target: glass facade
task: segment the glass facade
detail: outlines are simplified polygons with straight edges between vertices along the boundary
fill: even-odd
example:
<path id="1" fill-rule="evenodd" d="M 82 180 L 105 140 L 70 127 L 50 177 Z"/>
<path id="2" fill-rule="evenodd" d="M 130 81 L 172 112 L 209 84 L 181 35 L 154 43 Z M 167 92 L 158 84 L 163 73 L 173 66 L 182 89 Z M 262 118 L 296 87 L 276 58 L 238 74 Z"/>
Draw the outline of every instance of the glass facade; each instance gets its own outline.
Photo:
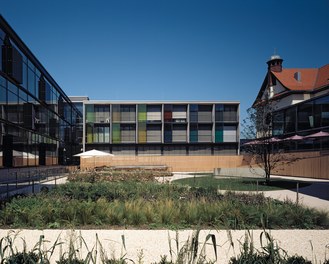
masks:
<path id="1" fill-rule="evenodd" d="M 161 103 L 157 102 L 137 103 L 132 104 L 128 102 L 110 103 L 88 101 L 84 103 L 85 117 L 85 134 L 84 139 L 86 151 L 94 148 L 101 149 L 120 155 L 228 155 L 238 154 L 239 140 L 239 103 L 211 103 L 199 102 L 201 103 L 177 102 L 174 103 L 166 102 Z"/>
<path id="2" fill-rule="evenodd" d="M 302 136 L 306 136 L 320 131 L 329 132 L 329 95 L 322 96 L 311 99 L 274 112 L 273 117 L 273 135 L 284 138 L 285 137 L 291 136 L 296 134 Z M 329 149 L 329 137 L 322 137 L 315 139 L 305 139 L 297 142 L 293 142 L 290 147 L 293 149 L 308 150 Z"/>
<path id="3" fill-rule="evenodd" d="M 76 134 L 76 124 L 82 122 L 82 114 L 71 102 L 62 90 L 1 16 L 0 17 L 0 48 L 1 46 L 0 76 L 0 167 L 8 167 L 31 166 L 46 165 L 69 164 L 73 162 L 72 155 L 78 153 L 81 147 L 81 142 Z"/>

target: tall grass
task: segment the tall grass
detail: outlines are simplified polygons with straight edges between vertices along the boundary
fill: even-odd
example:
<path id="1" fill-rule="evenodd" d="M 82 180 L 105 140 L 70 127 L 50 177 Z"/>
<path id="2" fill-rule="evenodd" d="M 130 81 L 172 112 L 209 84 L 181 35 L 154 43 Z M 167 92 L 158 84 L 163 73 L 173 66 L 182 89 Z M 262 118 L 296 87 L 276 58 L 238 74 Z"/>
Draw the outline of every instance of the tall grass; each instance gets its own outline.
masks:
<path id="1" fill-rule="evenodd" d="M 301 256 L 293 255 L 295 256 L 289 256 L 283 248 L 279 247 L 275 240 L 271 237 L 269 233 L 264 230 L 260 235 L 260 239 L 261 247 L 258 249 L 255 248 L 253 234 L 248 230 L 245 235 L 244 240 L 240 245 L 240 254 L 236 257 L 231 257 L 229 264 L 255 264 L 253 263 L 262 264 L 312 264 L 312 262 L 308 260 Z M 313 263 L 317 263 L 316 261 Z"/>
<path id="2" fill-rule="evenodd" d="M 76 171 L 68 176 L 68 180 L 72 182 L 88 182 L 92 183 L 99 182 L 115 182 L 131 180 L 142 182 L 154 181 L 156 177 L 165 177 L 173 175 L 167 168 L 154 168 L 150 169 L 144 168 L 127 168 L 123 169 L 112 167 L 104 167 L 102 168 L 98 168 L 92 171 Z"/>
<path id="3" fill-rule="evenodd" d="M 59 236 L 55 241 L 52 246 L 48 249 L 44 249 L 45 239 L 43 235 L 40 236 L 38 241 L 31 250 L 28 251 L 26 241 L 22 238 L 19 237 L 19 232 L 10 231 L 8 234 L 0 239 L 0 263 L 12 264 L 25 263 L 31 264 L 40 263 L 50 263 L 50 259 L 51 259 L 54 253 L 56 248 L 62 244 L 59 241 Z M 17 243 L 20 244 L 17 240 L 19 240 L 22 244 L 22 249 L 18 251 Z"/>
<path id="4" fill-rule="evenodd" d="M 174 199 L 159 193 L 157 195 L 165 198 L 151 199 L 133 195 L 131 199 L 117 199 L 109 201 L 105 198 L 99 198 L 95 201 L 91 199 L 83 200 L 60 196 L 57 192 L 53 195 L 44 195 L 13 199 L 0 213 L 0 225 L 13 227 L 52 228 L 95 226 L 99 227 L 106 226 L 118 226 L 125 227 L 130 226 L 177 227 L 206 227 L 237 229 L 262 228 L 322 228 L 328 226 L 328 218 L 325 212 L 321 213 L 313 209 L 301 207 L 289 202 L 275 202 L 261 195 L 255 196 L 243 194 L 210 195 L 210 199 L 205 194 L 187 193 L 188 198 Z"/>

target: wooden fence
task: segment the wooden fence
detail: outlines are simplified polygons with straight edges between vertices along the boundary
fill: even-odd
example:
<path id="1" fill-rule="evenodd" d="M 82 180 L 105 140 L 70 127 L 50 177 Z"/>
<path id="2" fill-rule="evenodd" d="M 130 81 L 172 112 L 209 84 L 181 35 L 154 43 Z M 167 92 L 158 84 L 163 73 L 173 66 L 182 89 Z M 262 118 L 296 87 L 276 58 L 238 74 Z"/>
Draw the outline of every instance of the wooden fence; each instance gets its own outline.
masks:
<path id="1" fill-rule="evenodd" d="M 212 171 L 216 168 L 229 168 L 257 166 L 256 162 L 249 155 L 241 155 L 239 156 L 125 156 L 81 158 L 81 162 L 80 166 L 82 169 L 103 166 L 136 166 L 151 165 L 156 166 L 163 165 L 169 167 L 172 171 L 181 172 L 189 172 Z M 273 172 L 273 174 L 280 175 L 300 177 L 307 177 L 319 179 L 329 179 L 329 155 L 319 152 L 300 152 L 298 153 L 291 153 L 283 155 L 283 160 Z"/>
<path id="2" fill-rule="evenodd" d="M 241 165 L 243 157 L 241 156 L 116 156 L 112 157 L 102 157 L 80 158 L 80 166 L 82 169 L 86 168 L 104 166 L 136 166 L 151 165 L 156 166 L 163 165 L 169 167 L 173 171 L 181 172 L 200 171 L 212 171 L 218 167 L 236 167 Z"/>

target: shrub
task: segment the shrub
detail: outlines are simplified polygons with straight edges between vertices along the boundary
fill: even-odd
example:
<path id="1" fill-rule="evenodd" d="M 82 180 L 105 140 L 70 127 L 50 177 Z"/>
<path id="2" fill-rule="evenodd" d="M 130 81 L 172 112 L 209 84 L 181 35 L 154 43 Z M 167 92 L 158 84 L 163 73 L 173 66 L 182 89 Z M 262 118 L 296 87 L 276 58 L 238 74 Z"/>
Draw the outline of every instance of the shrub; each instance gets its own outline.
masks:
<path id="1" fill-rule="evenodd" d="M 127 168 L 105 167 L 101 167 L 96 170 L 90 171 L 76 171 L 68 176 L 68 180 L 72 182 L 87 182 L 91 183 L 98 182 L 103 182 L 132 181 L 146 182 L 155 180 L 155 177 L 163 177 L 172 176 L 172 173 L 168 171 L 168 168 L 150 168 L 152 169 L 146 168 Z"/>
<path id="2" fill-rule="evenodd" d="M 291 256 L 290 258 L 289 256 L 286 262 L 286 264 L 312 264 L 312 262 L 305 259 L 304 257 L 300 256 Z"/>
<path id="3" fill-rule="evenodd" d="M 161 258 L 159 262 L 155 262 L 151 264 L 175 264 L 171 261 L 167 260 L 167 256 L 165 255 L 166 256 L 161 256 Z"/>
<path id="4" fill-rule="evenodd" d="M 18 252 L 5 259 L 5 264 L 34 264 L 38 262 L 39 261 L 39 257 L 36 253 L 32 252 Z"/>
<path id="5" fill-rule="evenodd" d="M 104 264 L 127 264 L 127 261 L 123 259 L 118 259 L 120 260 L 114 259 L 108 259 L 110 260 L 106 260 Z"/>
<path id="6" fill-rule="evenodd" d="M 93 184 L 84 182 L 67 183 L 47 193 L 14 199 L 0 211 L 0 224 L 12 227 L 57 228 L 93 225 L 97 226 L 120 225 L 142 226 L 146 225 L 159 226 L 192 227 L 200 224 L 204 227 L 209 227 L 235 229 L 264 228 L 311 228 L 328 226 L 328 217 L 325 213 L 291 203 L 275 201 L 265 197 L 261 194 L 255 195 L 232 193 L 220 194 L 213 188 L 199 188 L 149 182 L 144 183 L 133 181 L 126 182 L 97 182 Z"/>
<path id="7" fill-rule="evenodd" d="M 70 258 L 66 257 L 66 258 L 62 256 L 59 261 L 56 261 L 57 264 L 85 264 L 85 261 L 75 258 Z"/>

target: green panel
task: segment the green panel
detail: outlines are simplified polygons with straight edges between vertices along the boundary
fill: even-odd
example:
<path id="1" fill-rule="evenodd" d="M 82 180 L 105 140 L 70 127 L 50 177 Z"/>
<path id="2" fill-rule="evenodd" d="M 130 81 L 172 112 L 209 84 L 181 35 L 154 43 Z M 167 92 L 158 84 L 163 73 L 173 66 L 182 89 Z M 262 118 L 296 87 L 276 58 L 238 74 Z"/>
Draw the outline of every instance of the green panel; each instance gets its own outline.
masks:
<path id="1" fill-rule="evenodd" d="M 138 121 L 146 121 L 147 117 L 146 109 L 146 105 L 144 104 L 139 104 L 138 107 Z"/>
<path id="2" fill-rule="evenodd" d="M 138 125 L 138 143 L 146 143 L 147 139 L 146 126 L 146 122 L 139 122 Z"/>
<path id="3" fill-rule="evenodd" d="M 115 124 L 115 122 L 112 126 L 112 143 L 121 143 L 121 137 L 120 124 Z"/>
<path id="4" fill-rule="evenodd" d="M 93 143 L 93 130 L 92 126 L 88 125 L 87 128 L 87 143 Z"/>
<path id="5" fill-rule="evenodd" d="M 217 131 L 215 133 L 215 141 L 216 143 L 221 142 L 223 142 L 223 131 L 221 130 Z"/>
<path id="6" fill-rule="evenodd" d="M 198 142 L 198 132 L 196 131 L 190 131 L 190 142 Z"/>
<path id="7" fill-rule="evenodd" d="M 85 106 L 86 121 L 87 123 L 89 122 L 93 123 L 95 120 L 94 105 L 90 104 L 91 105 L 87 104 Z"/>

